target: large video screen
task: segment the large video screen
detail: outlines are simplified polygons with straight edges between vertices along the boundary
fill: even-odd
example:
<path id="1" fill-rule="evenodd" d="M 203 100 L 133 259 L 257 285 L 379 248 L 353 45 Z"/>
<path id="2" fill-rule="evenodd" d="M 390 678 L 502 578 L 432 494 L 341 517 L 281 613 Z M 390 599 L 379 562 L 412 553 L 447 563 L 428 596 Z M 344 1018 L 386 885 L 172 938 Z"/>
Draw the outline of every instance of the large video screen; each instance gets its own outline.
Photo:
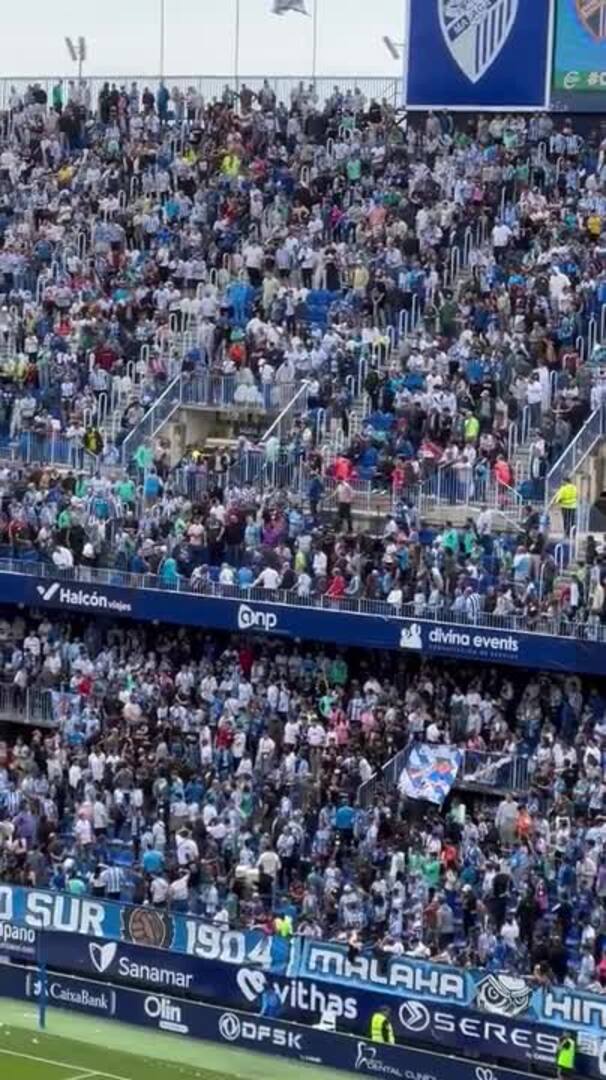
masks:
<path id="1" fill-rule="evenodd" d="M 573 110 L 592 110 L 603 108 L 606 103 L 606 0 L 556 0 L 556 16 L 553 79 L 553 96 L 556 106 Z"/>
<path id="2" fill-rule="evenodd" d="M 548 34 L 551 0 L 411 0 L 408 81 L 408 104 L 411 108 L 446 107 L 453 109 L 522 109 L 544 107 L 547 89 Z"/>

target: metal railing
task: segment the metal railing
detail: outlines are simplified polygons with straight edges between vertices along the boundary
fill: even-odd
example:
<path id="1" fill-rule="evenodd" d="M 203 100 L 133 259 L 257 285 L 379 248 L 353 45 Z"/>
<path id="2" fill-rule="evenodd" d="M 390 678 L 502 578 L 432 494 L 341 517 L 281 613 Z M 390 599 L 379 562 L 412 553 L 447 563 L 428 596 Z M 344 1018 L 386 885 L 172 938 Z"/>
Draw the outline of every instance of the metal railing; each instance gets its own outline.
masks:
<path id="1" fill-rule="evenodd" d="M 98 586 L 166 592 L 241 602 L 260 602 L 292 608 L 345 613 L 366 617 L 379 617 L 399 623 L 403 620 L 419 622 L 427 625 L 446 624 L 456 633 L 458 628 L 468 636 L 470 628 L 479 633 L 485 630 L 508 631 L 538 635 L 560 636 L 581 641 L 606 642 L 606 627 L 597 623 L 571 622 L 560 616 L 538 616 L 530 619 L 522 613 L 506 615 L 493 615 L 480 610 L 475 618 L 467 618 L 465 614 L 446 607 L 430 607 L 424 600 L 397 605 L 361 597 L 336 600 L 322 595 L 300 596 L 294 592 L 261 588 L 229 586 L 210 581 L 198 587 L 182 576 L 166 582 L 161 575 L 139 574 L 108 568 L 79 567 L 61 571 L 49 563 L 20 560 L 16 558 L 1 558 L 0 572 L 61 581 L 91 584 Z"/>
<path id="2" fill-rule="evenodd" d="M 147 439 L 153 438 L 156 434 L 170 419 L 175 412 L 180 408 L 182 380 L 180 375 L 176 375 L 161 395 L 151 406 L 139 422 L 126 437 L 121 446 L 121 456 L 122 464 L 127 466 L 131 460 L 138 446 Z"/>
<path id="3" fill-rule="evenodd" d="M 98 460 L 73 439 L 58 434 L 44 435 L 33 432 L 21 432 L 4 451 L 0 452 L 0 456 L 27 464 L 73 469 L 89 472 L 96 472 Z"/>
<path id="4" fill-rule="evenodd" d="M 382 766 L 380 770 L 359 786 L 357 794 L 358 804 L 363 808 L 367 808 L 373 805 L 381 792 L 388 792 L 393 790 L 397 787 L 400 776 L 407 762 L 410 753 L 411 745 L 409 744 L 398 752 Z"/>
<path id="5" fill-rule="evenodd" d="M 352 510 L 367 514 L 388 513 L 394 500 L 391 484 L 388 482 L 382 485 L 378 480 L 375 481 L 353 478 L 347 481 L 352 494 L 351 502 Z M 324 488 L 324 496 L 322 500 L 322 509 L 331 509 L 335 507 L 337 499 L 337 489 L 340 481 L 333 477 L 323 476 L 322 481 Z M 399 495 L 399 501 L 403 500 L 405 496 L 403 489 Z M 414 489 L 406 489 L 408 494 Z"/>
<path id="6" fill-rule="evenodd" d="M 547 475 L 545 486 L 545 501 L 547 506 L 551 503 L 558 489 L 566 477 L 573 477 L 585 460 L 589 456 L 606 433 L 606 406 L 601 406 L 594 411 L 573 440 L 553 466 Z"/>
<path id="7" fill-rule="evenodd" d="M 218 485 L 226 491 L 245 488 L 254 488 L 258 491 L 268 488 L 275 491 L 286 488 L 290 492 L 303 492 L 306 474 L 303 461 L 288 458 L 275 461 L 268 460 L 262 450 L 246 452 L 236 461 L 229 465 L 225 472 L 219 475 L 205 465 L 182 465 L 173 472 L 171 480 L 175 492 L 195 501 L 201 501 L 210 490 Z"/>
<path id="8" fill-rule="evenodd" d="M 464 750 L 462 766 L 457 775 L 455 786 L 459 788 L 472 787 L 484 788 L 493 791 L 511 791 L 517 793 L 528 792 L 530 785 L 529 757 L 522 755 Z M 380 795 L 397 789 L 400 777 L 407 763 L 413 744 L 409 743 L 406 747 L 400 750 L 371 777 L 359 786 L 357 796 L 358 805 L 365 808 L 372 806 Z"/>
<path id="9" fill-rule="evenodd" d="M 457 777 L 456 786 L 461 787 L 470 786 L 524 793 L 530 789 L 529 758 L 523 755 L 505 754 L 490 752 L 466 750 L 464 754 L 463 763 Z"/>
<path id="10" fill-rule="evenodd" d="M 267 442 L 270 438 L 278 437 L 281 442 L 287 438 L 292 432 L 293 424 L 294 420 L 300 415 L 304 414 L 307 408 L 308 388 L 309 384 L 306 380 L 299 388 L 291 399 L 285 406 L 280 414 L 265 433 L 262 441 Z"/>
<path id="11" fill-rule="evenodd" d="M 476 507 L 485 506 L 493 509 L 515 514 L 521 512 L 523 505 L 523 498 L 514 488 L 498 480 L 492 472 L 486 476 L 475 475 L 471 468 L 457 469 L 456 465 L 445 464 L 440 466 L 430 478 L 423 483 L 418 496 L 418 504 L 421 512 L 427 513 L 439 506 L 449 507 L 462 506 Z"/>
<path id="12" fill-rule="evenodd" d="M 259 410 L 268 412 L 285 409 L 291 401 L 299 388 L 299 384 L 291 383 L 262 384 L 241 382 L 237 375 L 224 376 L 208 373 L 192 376 L 182 376 L 181 403 L 183 407 L 194 406 L 218 408 L 235 408 Z"/>
<path id="13" fill-rule="evenodd" d="M 53 715 L 52 698 L 49 690 L 36 687 L 29 687 L 23 690 L 11 683 L 0 682 L 0 718 L 4 721 L 44 727 L 51 727 L 55 725 L 55 720 Z"/>
<path id="14" fill-rule="evenodd" d="M 402 87 L 401 78 L 388 77 L 380 75 L 363 77 L 341 76 L 317 77 L 314 82 L 315 93 L 320 103 L 325 103 L 332 95 L 336 85 L 344 94 L 359 88 L 367 99 L 386 99 L 392 104 L 400 99 Z M 221 98 L 226 86 L 235 90 L 234 73 L 226 75 L 196 75 L 166 76 L 163 81 L 169 91 L 177 88 L 184 92 L 191 87 L 207 101 Z M 66 101 L 70 82 L 74 82 L 73 75 L 3 77 L 0 81 L 0 109 L 8 109 L 13 88 L 22 96 L 30 85 L 37 83 L 44 89 L 50 103 L 53 87 L 59 80 L 62 84 L 63 94 Z M 155 91 L 160 83 L 157 75 L 111 75 L 86 77 L 82 81 L 94 107 L 103 84 L 107 82 L 130 87 L 132 82 L 137 82 L 141 91 L 146 86 Z M 282 76 L 273 75 L 266 78 L 278 101 L 289 102 L 293 91 L 303 84 L 306 88 L 311 84 L 309 76 L 290 75 Z M 261 89 L 265 77 L 261 75 L 246 75 L 239 78 L 239 89 L 245 84 L 256 93 Z"/>

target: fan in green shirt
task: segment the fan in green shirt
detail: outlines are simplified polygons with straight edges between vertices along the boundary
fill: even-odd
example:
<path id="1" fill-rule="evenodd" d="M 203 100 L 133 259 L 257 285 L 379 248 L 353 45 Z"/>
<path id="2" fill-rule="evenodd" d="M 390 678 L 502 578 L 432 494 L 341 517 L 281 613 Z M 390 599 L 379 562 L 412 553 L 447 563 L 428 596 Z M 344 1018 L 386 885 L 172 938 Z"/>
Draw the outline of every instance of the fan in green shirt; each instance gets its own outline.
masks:
<path id="1" fill-rule="evenodd" d="M 151 448 L 142 443 L 136 449 L 134 457 L 136 465 L 143 470 L 149 469 L 153 463 L 153 453 Z"/>
<path id="2" fill-rule="evenodd" d="M 348 677 L 348 667 L 346 662 L 342 657 L 338 657 L 330 664 L 329 675 L 329 682 L 333 685 L 343 686 L 347 683 Z"/>
<path id="3" fill-rule="evenodd" d="M 71 528 L 72 520 L 71 513 L 68 508 L 64 508 L 59 514 L 57 520 L 57 525 L 60 530 L 67 529 Z"/>
<path id="4" fill-rule="evenodd" d="M 135 502 L 136 494 L 136 490 L 134 482 L 131 478 L 125 478 L 118 481 L 116 485 L 116 493 L 123 503 L 127 504 L 131 504 Z"/>
<path id="5" fill-rule="evenodd" d="M 436 887 L 439 885 L 441 868 L 439 860 L 436 858 L 429 857 L 424 860 L 423 869 L 423 874 L 428 887 Z"/>

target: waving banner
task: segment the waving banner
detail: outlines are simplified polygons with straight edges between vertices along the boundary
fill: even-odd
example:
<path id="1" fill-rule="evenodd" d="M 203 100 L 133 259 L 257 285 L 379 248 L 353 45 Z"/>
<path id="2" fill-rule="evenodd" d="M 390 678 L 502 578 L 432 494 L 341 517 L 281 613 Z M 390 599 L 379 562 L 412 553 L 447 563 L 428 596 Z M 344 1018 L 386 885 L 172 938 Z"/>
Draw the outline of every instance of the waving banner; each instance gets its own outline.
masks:
<path id="1" fill-rule="evenodd" d="M 450 746 L 435 746 L 424 744 L 413 748 L 400 778 L 399 785 L 400 792 L 408 798 L 427 801 L 440 806 L 454 786 L 463 758 L 462 752 Z"/>

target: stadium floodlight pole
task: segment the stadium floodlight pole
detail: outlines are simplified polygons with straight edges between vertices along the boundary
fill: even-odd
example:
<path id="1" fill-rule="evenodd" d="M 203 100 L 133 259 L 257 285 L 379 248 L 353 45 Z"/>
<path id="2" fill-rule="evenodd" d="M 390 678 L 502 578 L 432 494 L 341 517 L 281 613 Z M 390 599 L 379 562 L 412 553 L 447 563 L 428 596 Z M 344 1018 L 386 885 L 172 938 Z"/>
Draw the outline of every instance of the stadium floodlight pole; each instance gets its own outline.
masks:
<path id="1" fill-rule="evenodd" d="M 240 0 L 235 0 L 235 30 L 234 53 L 234 77 L 236 94 L 239 94 L 239 77 L 240 55 Z"/>
<path id="2" fill-rule="evenodd" d="M 160 0 L 160 42 L 159 65 L 159 72 L 160 80 L 162 81 L 164 77 L 165 67 L 165 0 Z"/>
<path id="3" fill-rule="evenodd" d="M 80 85 L 82 81 L 83 65 L 87 57 L 87 52 L 86 39 L 80 35 L 76 46 L 70 37 L 66 35 L 65 42 L 70 57 L 73 62 L 78 64 L 78 82 Z"/>
<path id="4" fill-rule="evenodd" d="M 382 40 L 385 47 L 393 59 L 397 61 L 400 60 L 401 56 L 400 50 L 406 46 L 401 42 L 396 42 L 386 34 L 382 39 Z"/>
<path id="5" fill-rule="evenodd" d="M 312 23 L 313 44 L 312 59 L 312 80 L 315 87 L 317 76 L 318 39 L 318 0 L 313 0 Z"/>

